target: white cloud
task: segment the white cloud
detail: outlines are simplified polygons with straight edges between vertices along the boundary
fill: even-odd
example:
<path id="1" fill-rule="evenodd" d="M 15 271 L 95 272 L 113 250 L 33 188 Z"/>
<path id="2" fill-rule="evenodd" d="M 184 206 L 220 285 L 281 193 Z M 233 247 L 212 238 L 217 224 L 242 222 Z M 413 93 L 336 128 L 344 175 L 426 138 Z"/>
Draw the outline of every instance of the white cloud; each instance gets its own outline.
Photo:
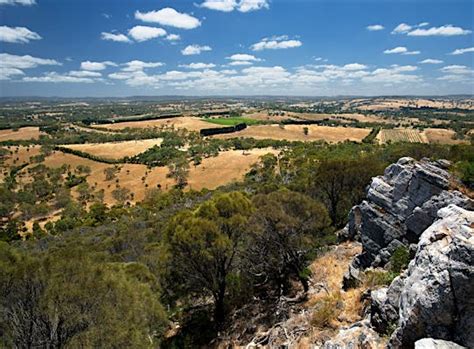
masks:
<path id="1" fill-rule="evenodd" d="M 424 64 L 440 64 L 444 62 L 442 60 L 434 59 L 426 59 L 424 60 L 419 62 L 419 63 Z"/>
<path id="2" fill-rule="evenodd" d="M 404 53 L 408 51 L 406 47 L 400 47 L 400 46 L 392 49 L 388 49 L 384 51 L 384 54 L 395 54 Z"/>
<path id="3" fill-rule="evenodd" d="M 39 82 L 60 83 L 92 83 L 98 80 L 94 79 L 85 77 L 79 77 L 68 75 L 59 74 L 55 72 L 50 72 L 43 75 L 44 76 L 34 77 L 24 77 L 22 80 L 26 82 Z"/>
<path id="4" fill-rule="evenodd" d="M 267 49 L 284 49 L 300 47 L 303 43 L 299 40 L 288 40 L 288 36 L 279 36 L 281 37 L 265 38 L 259 42 L 252 45 L 251 49 L 255 51 L 259 51 Z"/>
<path id="5" fill-rule="evenodd" d="M 407 51 L 409 50 L 405 47 L 403 47 L 399 46 L 392 49 L 388 49 L 384 51 L 384 54 L 395 54 L 412 55 L 416 55 L 420 54 L 420 51 Z"/>
<path id="6" fill-rule="evenodd" d="M 417 71 L 417 67 L 408 65 L 404 66 L 393 65 L 389 68 L 380 68 L 375 70 L 366 76 L 362 77 L 362 81 L 368 83 L 391 83 L 395 84 L 409 82 L 418 82 L 422 80 L 418 75 L 412 74 L 407 74 L 405 73 Z"/>
<path id="7" fill-rule="evenodd" d="M 200 62 L 196 63 L 192 63 L 185 65 L 180 65 L 180 67 L 182 67 L 192 69 L 207 69 L 214 68 L 216 65 L 212 63 L 205 63 Z"/>
<path id="8" fill-rule="evenodd" d="M 200 20 L 190 15 L 183 13 L 181 13 L 172 8 L 167 7 L 157 11 L 153 11 L 142 13 L 139 11 L 135 11 L 135 18 L 142 21 L 147 22 L 158 23 L 162 25 L 170 26 L 182 29 L 193 29 L 200 26 L 201 24 Z"/>
<path id="9" fill-rule="evenodd" d="M 440 69 L 443 73 L 456 74 L 472 74 L 474 71 L 466 66 L 462 65 L 448 65 L 450 66 L 446 66 Z"/>
<path id="10" fill-rule="evenodd" d="M 16 68 L 4 67 L 0 67 L 0 80 L 8 80 L 15 76 L 22 75 L 24 75 L 24 72 L 21 70 Z"/>
<path id="11" fill-rule="evenodd" d="M 180 52 L 184 55 L 197 55 L 204 51 L 211 51 L 212 49 L 212 48 L 206 45 L 202 46 L 198 45 L 188 45 L 188 46 Z"/>
<path id="12" fill-rule="evenodd" d="M 248 12 L 258 10 L 265 8 L 269 9 L 269 5 L 267 0 L 241 0 L 237 8 L 239 12 Z"/>
<path id="13" fill-rule="evenodd" d="M 37 1 L 33 0 L 0 0 L 0 5 L 23 5 L 28 6 L 35 5 Z"/>
<path id="14" fill-rule="evenodd" d="M 128 33 L 133 39 L 139 42 L 141 42 L 145 41 L 159 37 L 166 36 L 167 33 L 164 29 L 160 28 L 145 26 L 136 26 L 132 28 L 131 28 Z"/>
<path id="15" fill-rule="evenodd" d="M 93 71 L 80 70 L 82 71 L 71 71 L 67 74 L 74 77 L 100 77 L 103 75 L 99 72 Z"/>
<path id="16" fill-rule="evenodd" d="M 10 67 L 22 69 L 34 68 L 43 65 L 62 65 L 55 60 L 51 59 L 46 59 L 34 57 L 27 55 L 23 56 L 13 55 L 6 53 L 0 53 L 0 67 Z"/>
<path id="17" fill-rule="evenodd" d="M 128 62 L 124 64 L 125 68 L 122 68 L 122 71 L 129 72 L 139 71 L 148 68 L 154 68 L 164 66 L 164 63 L 160 62 L 145 62 L 138 60 L 134 60 Z"/>
<path id="18" fill-rule="evenodd" d="M 352 64 L 347 64 L 342 67 L 343 70 L 348 71 L 362 70 L 367 69 L 367 66 L 363 64 L 357 63 L 350 63 Z"/>
<path id="19" fill-rule="evenodd" d="M 450 25 L 445 25 L 440 27 L 434 27 L 426 29 L 421 29 L 419 28 L 412 31 L 408 32 L 407 36 L 449 36 L 466 35 L 471 33 L 473 31 Z"/>
<path id="20" fill-rule="evenodd" d="M 366 27 L 367 30 L 372 31 L 380 31 L 386 28 L 383 28 L 385 27 L 379 24 L 374 24 L 376 25 L 370 25 Z"/>
<path id="21" fill-rule="evenodd" d="M 233 66 L 244 66 L 250 65 L 254 64 L 250 61 L 233 61 L 228 64 L 228 65 Z"/>
<path id="22" fill-rule="evenodd" d="M 233 0 L 205 0 L 200 6 L 208 9 L 220 11 L 225 12 L 230 12 L 234 10 L 237 10 L 241 12 L 247 12 L 259 10 L 264 8 L 268 9 L 269 7 L 268 0 L 239 0 L 241 1 Z"/>
<path id="23" fill-rule="evenodd" d="M 227 59 L 235 61 L 260 61 L 262 60 L 258 58 L 253 55 L 247 54 L 234 54 L 229 57 L 227 57 Z"/>
<path id="24" fill-rule="evenodd" d="M 0 41 L 12 43 L 27 43 L 31 40 L 40 40 L 41 36 L 35 32 L 31 31 L 27 28 L 23 27 L 16 27 L 0 26 Z"/>
<path id="25" fill-rule="evenodd" d="M 418 23 L 418 27 L 424 27 L 429 25 L 429 22 L 423 22 L 419 24 Z"/>
<path id="26" fill-rule="evenodd" d="M 181 39 L 180 35 L 176 34 L 169 34 L 166 36 L 166 40 L 171 41 L 176 41 Z"/>
<path id="27" fill-rule="evenodd" d="M 131 41 L 126 35 L 119 33 L 114 33 L 102 32 L 101 35 L 101 39 L 104 40 L 119 42 L 131 42 Z"/>
<path id="28" fill-rule="evenodd" d="M 465 53 L 474 52 L 474 47 L 468 47 L 470 48 L 457 49 L 450 53 L 452 55 L 461 55 Z"/>
<path id="29" fill-rule="evenodd" d="M 116 66 L 116 64 L 115 63 L 110 61 L 98 62 L 87 61 L 83 61 L 82 63 L 81 61 L 81 68 L 82 70 L 93 71 L 99 71 L 103 70 L 107 68 L 107 66 Z"/>
<path id="30" fill-rule="evenodd" d="M 413 28 L 412 26 L 405 23 L 400 23 L 392 32 L 392 34 L 400 34 L 407 33 Z"/>

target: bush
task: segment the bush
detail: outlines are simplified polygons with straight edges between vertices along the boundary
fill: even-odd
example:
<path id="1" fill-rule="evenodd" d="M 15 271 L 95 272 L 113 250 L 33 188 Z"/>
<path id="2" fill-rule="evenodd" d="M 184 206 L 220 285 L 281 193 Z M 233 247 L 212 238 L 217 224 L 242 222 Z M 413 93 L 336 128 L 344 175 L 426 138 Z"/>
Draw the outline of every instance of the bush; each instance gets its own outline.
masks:
<path id="1" fill-rule="evenodd" d="M 338 292 L 333 292 L 329 294 L 322 297 L 314 306 L 311 321 L 312 326 L 319 328 L 329 327 L 333 321 L 338 317 L 342 310 L 343 305 L 341 299 L 341 294 Z"/>
<path id="2" fill-rule="evenodd" d="M 390 271 L 393 273 L 399 274 L 401 271 L 407 267 L 410 260 L 409 252 L 407 247 L 403 246 L 399 246 L 394 252 L 391 257 L 390 260 Z"/>
<path id="3" fill-rule="evenodd" d="M 367 270 L 364 274 L 363 283 L 366 288 L 374 288 L 380 286 L 386 286 L 390 285 L 393 280 L 398 274 L 391 272 L 383 270 L 377 270 Z"/>

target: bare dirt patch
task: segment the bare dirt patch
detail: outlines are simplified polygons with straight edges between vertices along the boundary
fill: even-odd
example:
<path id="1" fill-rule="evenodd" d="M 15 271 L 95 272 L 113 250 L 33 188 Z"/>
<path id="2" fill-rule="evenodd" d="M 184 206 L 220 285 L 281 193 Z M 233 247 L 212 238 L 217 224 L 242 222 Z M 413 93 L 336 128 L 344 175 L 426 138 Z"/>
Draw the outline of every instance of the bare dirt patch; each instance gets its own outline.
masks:
<path id="1" fill-rule="evenodd" d="M 163 139 L 147 139 L 145 140 L 137 140 L 120 142 L 98 143 L 78 144 L 64 145 L 63 147 L 91 154 L 99 157 L 113 159 L 120 159 L 127 156 L 133 156 L 143 152 L 148 149 L 156 145 L 160 145 Z"/>
<path id="2" fill-rule="evenodd" d="M 455 131 L 446 129 L 429 128 L 431 129 L 425 129 L 423 133 L 426 137 L 430 143 L 451 144 L 459 144 L 468 143 L 468 141 L 466 140 L 454 139 L 455 133 Z"/>
<path id="3" fill-rule="evenodd" d="M 360 141 L 370 133 L 371 129 L 346 127 L 335 127 L 311 125 L 288 125 L 282 126 L 274 124 L 276 125 L 262 125 L 250 126 L 243 130 L 238 132 L 228 134 L 216 135 L 217 138 L 222 138 L 251 137 L 257 139 L 271 139 L 295 141 L 314 141 L 321 140 L 333 143 L 341 142 L 346 140 L 355 141 Z M 304 129 L 306 126 L 308 129 L 308 134 L 305 136 Z"/>
<path id="4" fill-rule="evenodd" d="M 26 140 L 37 139 L 44 133 L 40 132 L 39 127 L 22 127 L 17 130 L 11 129 L 0 130 L 0 141 L 17 140 Z"/>
<path id="5" fill-rule="evenodd" d="M 134 121 L 126 122 L 95 125 L 94 128 L 102 128 L 114 130 L 121 130 L 127 128 L 137 128 L 170 127 L 185 129 L 192 131 L 198 131 L 205 128 L 209 128 L 222 127 L 221 125 L 212 124 L 202 120 L 196 117 L 178 117 L 174 118 L 160 119 L 154 120 L 138 121 Z"/>

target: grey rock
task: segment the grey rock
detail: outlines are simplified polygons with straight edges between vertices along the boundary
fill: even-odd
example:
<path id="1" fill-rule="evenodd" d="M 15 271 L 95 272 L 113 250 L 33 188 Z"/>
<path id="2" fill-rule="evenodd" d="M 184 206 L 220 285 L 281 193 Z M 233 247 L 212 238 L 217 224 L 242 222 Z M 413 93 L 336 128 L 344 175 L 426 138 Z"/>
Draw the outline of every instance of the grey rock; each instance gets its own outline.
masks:
<path id="1" fill-rule="evenodd" d="M 352 209 L 349 215 L 349 221 L 340 237 L 342 238 L 359 240 L 363 246 L 363 252 L 353 260 L 352 268 L 383 267 L 388 263 L 393 252 L 399 246 L 408 246 L 418 243 L 421 233 L 433 223 L 437 216 L 438 210 L 451 204 L 468 209 L 474 209 L 474 202 L 458 191 L 449 190 L 450 182 L 454 180 L 446 170 L 449 165 L 447 161 L 439 160 L 433 163 L 427 159 L 419 161 L 406 157 L 386 168 L 383 176 L 374 177 L 367 191 L 367 199 Z M 353 277 L 357 272 L 349 271 L 344 281 L 345 285 L 354 285 L 358 279 Z"/>
<path id="2" fill-rule="evenodd" d="M 424 338 L 419 340 L 415 343 L 415 349 L 466 349 L 466 348 L 455 343 L 454 342 L 437 339 L 428 338 Z"/>
<path id="3" fill-rule="evenodd" d="M 369 325 L 367 321 L 360 321 L 348 328 L 341 329 L 331 340 L 325 342 L 322 348 L 325 349 L 344 349 L 353 348 L 376 349 L 385 347 L 384 339 L 379 336 Z"/>
<path id="4" fill-rule="evenodd" d="M 389 340 L 389 346 L 393 348 L 411 348 L 414 342 L 425 337 L 430 337 L 453 341 L 467 347 L 474 347 L 474 229 L 474 212 L 463 209 L 454 205 L 450 205 L 438 211 L 439 219 L 426 230 L 421 235 L 415 257 L 410 263 L 406 271 L 399 280 L 395 280 L 386 291 L 386 296 L 382 298 L 375 294 L 376 300 L 373 304 L 372 323 L 375 327 L 381 328 L 392 320 L 393 310 L 398 308 L 398 318 L 397 327 Z"/>

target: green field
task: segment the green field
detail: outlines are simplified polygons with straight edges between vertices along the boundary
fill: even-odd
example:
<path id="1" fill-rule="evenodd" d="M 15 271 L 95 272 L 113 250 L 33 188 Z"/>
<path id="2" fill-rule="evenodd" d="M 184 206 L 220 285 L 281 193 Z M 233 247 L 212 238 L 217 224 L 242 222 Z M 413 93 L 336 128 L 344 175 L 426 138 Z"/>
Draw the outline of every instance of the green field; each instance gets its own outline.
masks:
<path id="1" fill-rule="evenodd" d="M 216 124 L 227 126 L 234 126 L 238 124 L 245 123 L 248 125 L 254 125 L 259 124 L 262 122 L 261 121 L 248 118 L 240 117 L 230 117 L 226 118 L 204 118 L 201 120 Z"/>

